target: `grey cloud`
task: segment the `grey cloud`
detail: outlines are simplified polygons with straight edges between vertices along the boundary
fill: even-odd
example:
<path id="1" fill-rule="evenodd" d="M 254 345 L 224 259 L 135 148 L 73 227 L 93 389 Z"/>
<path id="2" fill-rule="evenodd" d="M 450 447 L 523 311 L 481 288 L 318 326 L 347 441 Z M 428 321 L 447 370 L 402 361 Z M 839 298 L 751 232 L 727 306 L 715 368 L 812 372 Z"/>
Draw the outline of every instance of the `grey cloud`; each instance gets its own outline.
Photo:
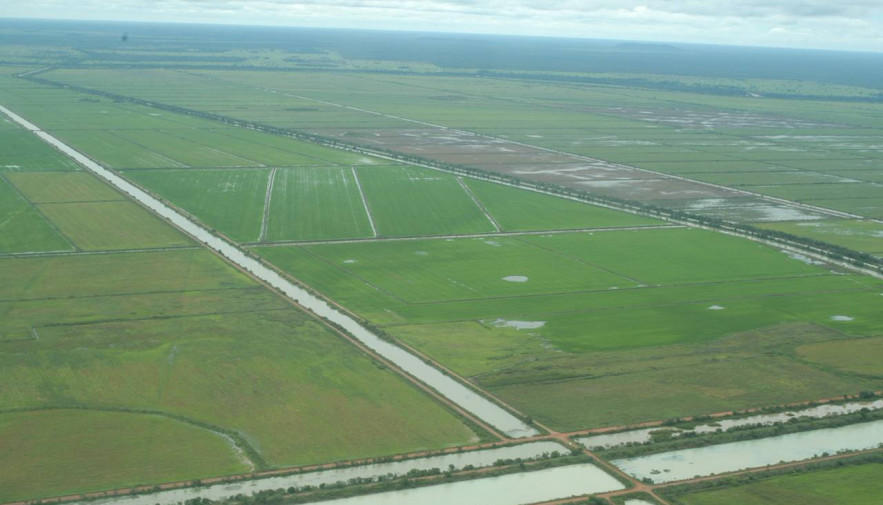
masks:
<path id="1" fill-rule="evenodd" d="M 135 19 L 159 21 L 182 21 L 394 29 L 458 31 L 615 38 L 780 45 L 802 47 L 848 47 L 883 50 L 883 0 L 579 0 L 324 0 L 105 0 L 79 0 L 74 7 L 68 0 L 1 0 L 7 16 L 42 17 L 51 12 L 54 16 L 84 19 Z"/>

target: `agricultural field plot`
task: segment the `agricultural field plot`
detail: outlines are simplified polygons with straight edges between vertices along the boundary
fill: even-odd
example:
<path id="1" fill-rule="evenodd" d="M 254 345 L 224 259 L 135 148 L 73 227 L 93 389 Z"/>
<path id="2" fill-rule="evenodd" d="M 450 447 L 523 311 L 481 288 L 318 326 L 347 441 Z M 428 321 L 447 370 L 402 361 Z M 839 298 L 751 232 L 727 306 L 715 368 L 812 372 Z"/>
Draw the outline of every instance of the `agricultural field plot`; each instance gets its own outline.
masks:
<path id="1" fill-rule="evenodd" d="M 273 185 L 268 217 L 266 240 L 310 240 L 367 237 L 373 236 L 371 223 L 352 169 L 339 167 L 301 167 L 279 169 L 276 173 Z"/>
<path id="2" fill-rule="evenodd" d="M 748 189 L 750 191 L 764 191 L 764 186 L 774 186 L 806 184 L 820 184 L 853 183 L 855 179 L 822 173 L 790 170 L 791 171 L 743 172 L 730 172 L 696 173 L 690 175 L 702 181 Z"/>
<path id="3" fill-rule="evenodd" d="M 0 164 L 0 173 L 6 173 L 22 171 L 49 170 L 49 171 L 78 170 L 77 165 L 36 138 L 31 133 L 15 127 L 0 129 L 0 152 L 4 153 Z"/>
<path id="4" fill-rule="evenodd" d="M 175 247 L 193 245 L 190 239 L 135 203 L 127 201 L 111 201 L 107 202 L 52 203 L 38 205 L 39 211 L 50 220 L 57 229 L 80 249 L 88 251 L 104 250 Z"/>
<path id="5" fill-rule="evenodd" d="M 562 235 L 543 237 L 524 237 L 523 240 L 566 257 L 592 264 L 598 264 L 608 269 L 626 274 L 643 284 L 662 285 L 689 283 L 711 283 L 725 281 L 819 274 L 823 273 L 799 261 L 787 261 L 780 252 L 768 247 L 715 233 L 709 233 L 687 228 L 672 230 L 648 230 L 602 233 L 586 236 Z"/>
<path id="6" fill-rule="evenodd" d="M 0 359 L 5 393 L 0 401 L 0 429 L 27 435 L 27 428 L 13 418 L 29 411 L 40 426 L 51 425 L 40 440 L 24 437 L 20 444 L 51 444 L 58 462 L 73 461 L 104 476 L 85 485 L 76 472 L 64 472 L 49 482 L 40 478 L 35 466 L 40 462 L 0 450 L 4 468 L 16 464 L 29 479 L 16 479 L 0 488 L 2 499 L 36 498 L 82 490 L 227 474 L 265 461 L 269 467 L 322 462 L 467 443 L 478 436 L 444 409 L 322 326 L 203 249 L 0 260 L 0 274 L 6 281 L 0 287 Z M 88 423 L 101 423 L 103 442 L 92 447 L 113 451 L 99 456 L 70 441 Z M 111 411 L 129 414 L 89 421 L 52 414 L 68 407 L 78 412 Z M 215 442 L 217 431 L 242 434 L 236 445 L 247 445 L 245 454 L 251 463 L 238 457 L 227 441 Z M 155 459 L 128 459 L 139 454 L 167 458 L 172 450 L 177 462 L 158 473 Z M 126 428 L 150 425 L 151 450 Z M 139 417 L 138 411 L 166 415 L 155 422 Z M 155 444 L 160 441 L 174 442 L 173 448 Z"/>
<path id="7" fill-rule="evenodd" d="M 674 502 L 679 505 L 741 505 L 749 503 L 753 505 L 816 505 L 829 504 L 872 505 L 879 502 L 883 477 L 883 466 L 879 463 L 862 464 L 759 479 L 754 482 L 746 483 L 724 488 L 692 492 L 672 497 Z"/>
<path id="8" fill-rule="evenodd" d="M 788 100 L 766 100 L 765 105 L 772 106 L 772 113 L 763 113 L 750 99 L 716 98 L 722 106 L 743 108 L 737 113 L 709 111 L 707 107 L 715 105 L 702 95 L 688 95 L 696 109 L 685 111 L 672 104 L 683 99 L 683 95 L 605 88 L 601 94 L 591 87 L 583 87 L 571 100 L 580 102 L 567 113 L 558 115 L 549 123 L 540 121 L 547 113 L 518 101 L 520 119 L 556 126 L 554 130 L 534 129 L 534 133 L 526 133 L 499 102 L 495 102 L 489 90 L 499 95 L 501 84 L 490 81 L 481 84 L 456 78 L 348 76 L 337 83 L 346 93 L 320 77 L 307 74 L 294 81 L 269 72 L 263 74 L 263 85 L 277 90 L 402 116 L 499 136 L 515 136 L 525 142 L 652 169 L 654 164 L 667 159 L 672 165 L 693 164 L 701 174 L 703 164 L 750 165 L 759 162 L 773 168 L 784 165 L 797 170 L 830 159 L 854 165 L 873 162 L 877 137 L 854 127 L 863 119 L 848 106 L 828 103 L 816 106 L 830 108 L 839 123 L 821 120 L 823 109 L 797 108 Z M 562 108 L 563 87 L 558 85 L 506 82 L 505 92 Z M 377 136 L 390 128 L 379 123 L 366 129 L 357 127 L 335 132 L 325 121 L 310 123 L 310 117 L 301 117 L 300 126 L 319 133 L 340 135 L 353 141 L 378 143 Z M 469 158 L 470 146 L 461 146 L 462 155 L 438 153 L 426 147 L 414 152 L 406 138 L 384 140 L 383 146 L 444 160 L 500 169 Z M 254 72 L 202 71 L 208 82 L 217 83 L 219 77 L 227 90 L 236 83 L 243 89 L 256 78 Z M 557 131 L 583 126 L 583 136 L 597 131 L 604 141 L 560 141 Z M 438 89 L 428 90 L 419 87 L 430 80 L 443 85 L 456 100 L 431 100 Z M 627 197 L 645 199 L 672 189 L 665 186 L 653 186 L 639 193 L 631 192 Z M 702 143 L 680 140 L 690 136 L 701 131 L 709 139 L 720 132 L 716 141 Z M 839 136 L 836 142 L 818 142 L 816 132 L 836 132 Z M 475 116 L 492 117 L 508 126 L 475 124 Z M 848 211 L 857 207 L 828 201 L 830 208 Z M 610 106 L 611 94 L 615 100 L 631 100 L 627 107 Z M 84 84 L 90 80 L 82 72 L 66 71 L 67 78 L 75 73 Z M 794 128 L 806 134 L 794 136 Z M 862 207 L 873 216 L 875 210 Z M 476 110 L 485 110 L 487 114 L 476 114 Z"/>
<path id="9" fill-rule="evenodd" d="M 124 175 L 164 199 L 193 215 L 208 226 L 217 230 L 235 240 L 247 242 L 257 241 L 260 234 L 270 170 L 269 168 L 259 169 L 178 169 L 125 171 Z"/>
<path id="10" fill-rule="evenodd" d="M 304 166 L 318 165 L 327 163 L 345 166 L 364 165 L 389 165 L 390 161 L 368 156 L 329 148 L 289 138 L 261 133 L 241 128 L 233 128 L 222 131 L 225 135 L 243 139 L 258 145 L 262 151 L 267 147 L 292 153 L 307 158 Z"/>
<path id="11" fill-rule="evenodd" d="M 135 486 L 143 483 L 183 481 L 209 475 L 224 475 L 248 471 L 248 466 L 237 458 L 226 439 L 209 430 L 160 416 L 131 413 L 78 410 L 45 410 L 25 412 L 0 413 L 0 436 L 5 441 L 0 456 L 4 470 L 0 476 L 0 500 L 7 501 L 21 500 L 61 492 L 79 493 L 120 486 Z M 192 456 L 182 457 L 181 447 L 187 448 Z"/>
<path id="12" fill-rule="evenodd" d="M 55 173 L 29 172 L 27 173 L 9 173 L 4 176 L 31 202 L 37 204 L 117 201 L 126 199 L 122 195 L 100 180 L 87 172 Z"/>
<path id="13" fill-rule="evenodd" d="M 771 229 L 824 241 L 837 243 L 855 250 L 869 253 L 879 256 L 883 256 L 883 224 L 872 221 L 844 220 L 823 220 L 819 221 L 788 223 L 772 223 L 761 225 L 762 228 Z"/>
<path id="14" fill-rule="evenodd" d="M 214 130 L 195 129 L 191 130 L 176 130 L 167 132 L 171 135 L 205 146 L 221 147 L 227 152 L 253 160 L 259 164 L 279 167 L 302 166 L 326 166 L 331 164 L 326 160 L 310 154 L 325 154 L 327 158 L 333 158 L 336 151 L 328 150 L 320 150 L 311 145 L 289 139 L 288 142 L 281 142 L 274 146 L 270 146 L 259 142 L 260 138 L 268 135 L 240 129 Z M 239 135 L 240 131 L 253 135 Z"/>
<path id="15" fill-rule="evenodd" d="M 831 274 L 827 269 L 805 263 L 758 244 L 699 230 L 662 229 L 511 237 L 256 248 L 259 254 L 432 358 L 473 380 L 553 429 L 570 430 L 680 416 L 843 393 L 880 386 L 880 379 L 855 374 L 846 362 L 829 363 L 826 370 L 792 357 L 800 345 L 883 333 L 883 324 L 878 317 L 881 282 L 859 276 Z"/>
<path id="16" fill-rule="evenodd" d="M 465 183 L 488 212 L 499 224 L 502 231 L 548 230 L 556 230 L 637 226 L 651 226 L 662 222 L 649 218 L 627 214 L 599 207 L 523 191 L 479 180 L 463 179 Z"/>
<path id="17" fill-rule="evenodd" d="M 824 342 L 816 344 L 807 344 L 796 349 L 797 355 L 812 362 L 827 365 L 833 365 L 852 373 L 863 374 L 870 377 L 881 375 L 878 358 L 883 350 L 883 338 L 862 338 L 831 342 Z"/>
<path id="18" fill-rule="evenodd" d="M 153 151 L 143 146 L 138 145 L 109 131 L 95 130 L 57 130 L 52 133 L 71 145 L 76 147 L 96 161 L 107 167 L 117 169 L 160 168 L 168 167 L 175 168 L 184 168 L 186 164 Z"/>
<path id="19" fill-rule="evenodd" d="M 187 166 L 198 167 L 245 167 L 264 166 L 262 164 L 230 152 L 223 143 L 221 138 L 216 139 L 216 143 L 212 145 L 192 142 L 173 134 L 162 131 L 144 131 L 114 130 L 113 134 L 123 138 L 154 152 L 181 162 Z"/>
<path id="20" fill-rule="evenodd" d="M 72 245 L 49 223 L 47 219 L 36 210 L 7 180 L 4 176 L 0 176 L 0 253 L 18 253 L 44 251 L 56 251 L 73 250 Z"/>
<path id="21" fill-rule="evenodd" d="M 840 210 L 861 216 L 864 216 L 878 221 L 883 219 L 883 205 L 878 198 L 858 198 L 836 199 L 828 199 L 824 199 L 808 200 L 806 203 L 822 207 Z"/>
<path id="22" fill-rule="evenodd" d="M 848 106 L 828 103 L 821 105 L 837 122 L 826 120 L 821 108 L 795 107 L 789 100 L 764 100 L 771 110 L 766 112 L 749 99 L 715 97 L 716 104 L 703 95 L 686 95 L 693 108 L 683 106 L 684 95 L 590 86 L 575 89 L 550 83 L 499 82 L 423 76 L 405 77 L 347 76 L 332 82 L 318 74 L 299 74 L 295 81 L 273 72 L 204 71 L 184 76 L 140 70 L 116 83 L 112 91 L 126 93 L 121 83 L 145 79 L 131 91 L 154 99 L 246 119 L 253 115 L 223 106 L 212 98 L 236 89 L 256 99 L 263 92 L 262 104 L 272 96 L 283 102 L 299 100 L 301 105 L 287 107 L 289 113 L 262 117 L 262 121 L 398 151 L 582 189 L 616 197 L 635 199 L 666 206 L 673 200 L 725 198 L 733 201 L 727 207 L 737 220 L 760 221 L 806 220 L 818 216 L 782 204 L 756 205 L 744 199 L 745 195 L 669 179 L 625 183 L 614 175 L 629 169 L 614 162 L 652 169 L 658 164 L 695 165 L 691 177 L 705 181 L 706 165 L 728 164 L 732 173 L 763 168 L 803 170 L 805 163 L 820 163 L 829 159 L 858 164 L 874 162 L 876 136 L 858 128 L 864 118 Z M 523 164 L 541 153 L 523 144 L 507 144 L 485 138 L 458 138 L 459 132 L 431 127 L 420 130 L 395 115 L 497 136 L 518 138 L 522 142 L 606 160 L 615 173 L 598 172 L 597 168 L 580 172 L 557 167 L 557 177 L 549 179 L 549 165 L 539 170 Z M 749 189 L 806 201 L 797 176 L 781 175 Z M 201 95 L 189 95 L 186 102 L 143 85 L 159 78 L 185 81 L 192 86 L 202 78 Z M 829 199 L 811 201 L 822 207 L 876 217 L 880 211 L 871 202 Z M 69 82 L 105 88 L 86 72 L 66 70 L 58 73 Z M 821 189 L 846 181 L 812 168 L 811 183 Z M 697 203 L 690 211 L 722 217 L 718 209 L 709 209 Z M 326 104 L 306 98 L 356 107 L 329 112 Z M 742 186 L 739 176 L 730 181 L 711 176 L 709 182 Z M 557 159 L 547 152 L 536 159 L 549 164 Z M 503 91 L 515 99 L 502 104 L 496 97 Z M 715 105 L 737 109 L 723 112 L 714 109 Z M 334 122 L 346 122 L 346 129 L 334 128 Z M 405 136 L 386 135 L 398 128 Z M 477 117 L 494 118 L 493 122 L 476 121 Z M 540 128 L 528 126 L 527 121 L 547 126 Z M 420 136 L 431 141 L 414 145 Z M 561 153 L 559 162 L 573 158 Z M 788 186 L 768 184 L 787 180 Z M 573 136 L 573 131 L 582 131 L 582 139 Z M 548 108 L 560 109 L 552 116 Z M 700 142 L 687 139 L 700 135 Z M 574 103 L 567 108 L 561 101 Z"/>
<path id="23" fill-rule="evenodd" d="M 379 236 L 415 236 L 424 235 L 486 233 L 495 231 L 493 224 L 452 175 L 420 168 L 402 167 L 359 167 L 356 171 L 362 189 L 375 222 Z"/>

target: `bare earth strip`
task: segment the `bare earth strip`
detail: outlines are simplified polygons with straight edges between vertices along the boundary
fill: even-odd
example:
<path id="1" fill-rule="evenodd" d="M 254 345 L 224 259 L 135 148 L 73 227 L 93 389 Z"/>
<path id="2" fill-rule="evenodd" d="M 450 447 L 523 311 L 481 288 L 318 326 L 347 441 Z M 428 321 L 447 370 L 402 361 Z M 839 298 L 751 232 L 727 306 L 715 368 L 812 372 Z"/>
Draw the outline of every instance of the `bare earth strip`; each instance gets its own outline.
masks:
<path id="1" fill-rule="evenodd" d="M 501 228 L 499 224 L 487 210 L 485 206 L 479 201 L 469 187 L 463 181 L 462 177 L 457 177 L 456 179 L 458 183 L 473 201 L 481 210 L 493 226 L 497 232 L 502 232 Z"/>
<path id="2" fill-rule="evenodd" d="M 303 245 L 347 244 L 360 243 L 385 242 L 398 242 L 434 240 L 509 237 L 547 235 L 605 232 L 610 231 L 632 231 L 656 229 L 670 229 L 687 228 L 683 225 L 673 224 L 669 225 L 653 225 L 597 228 L 537 230 L 526 231 L 465 234 L 435 235 L 408 236 L 402 237 L 366 238 L 301 241 L 278 241 L 261 243 L 257 242 L 246 243 L 242 245 L 251 246 L 276 247 L 284 246 Z"/>
<path id="3" fill-rule="evenodd" d="M 371 211 L 369 206 L 364 192 L 356 170 L 354 166 L 350 166 L 355 181 L 359 191 L 362 202 L 369 220 L 370 225 L 372 230 L 373 237 L 377 237 L 378 234 Z"/>
<path id="4" fill-rule="evenodd" d="M 266 236 L 272 195 L 273 186 L 278 168 L 273 168 L 269 175 L 266 194 L 265 198 L 261 229 L 259 236 L 258 242 L 264 242 Z"/>

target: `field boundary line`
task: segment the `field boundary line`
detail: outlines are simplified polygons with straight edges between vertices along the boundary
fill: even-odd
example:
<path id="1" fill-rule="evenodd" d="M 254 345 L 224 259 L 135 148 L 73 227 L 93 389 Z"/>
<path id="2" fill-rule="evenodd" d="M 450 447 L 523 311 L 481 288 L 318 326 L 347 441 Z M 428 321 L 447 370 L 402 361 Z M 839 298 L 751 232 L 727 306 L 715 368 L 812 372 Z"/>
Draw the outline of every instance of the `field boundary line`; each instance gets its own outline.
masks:
<path id="1" fill-rule="evenodd" d="M 105 406 L 51 406 L 0 410 L 0 415 L 5 413 L 57 411 L 111 412 L 124 414 L 156 416 L 172 420 L 207 431 L 224 439 L 231 447 L 237 458 L 254 472 L 260 466 L 267 467 L 261 454 L 243 437 L 235 431 L 177 414 L 160 410 Z M 86 494 L 51 497 L 44 501 L 53 501 L 58 502 L 65 501 L 76 496 L 81 497 L 88 496 Z M 104 492 L 94 492 L 95 496 L 104 495 Z M 12 503 L 34 503 L 32 501 Z"/>
<path id="2" fill-rule="evenodd" d="M 345 334 L 355 346 L 383 359 L 396 374 L 436 398 L 442 399 L 456 411 L 464 411 L 462 417 L 474 425 L 494 427 L 485 431 L 494 434 L 503 434 L 503 438 L 526 438 L 540 433 L 529 420 L 517 417 L 507 405 L 491 399 L 461 376 L 445 373 L 392 341 L 383 338 L 383 334 L 361 318 L 351 317 L 347 311 L 337 310 L 336 304 L 312 292 L 309 286 L 293 282 L 270 267 L 257 255 L 245 249 L 238 243 L 188 217 L 142 188 L 90 158 L 1 104 L 0 111 L 10 119 L 28 129 L 36 136 L 88 170 L 116 187 L 150 211 L 207 247 L 227 262 L 299 307 L 318 321 Z"/>
<path id="3" fill-rule="evenodd" d="M 377 285 L 355 272 L 349 270 L 314 251 L 307 248 L 300 248 L 304 251 L 319 261 L 356 279 L 371 288 L 395 300 L 404 305 L 409 305 L 409 302 L 401 298 L 397 295 Z M 348 308 L 347 312 L 352 313 Z"/>
<path id="4" fill-rule="evenodd" d="M 318 99 L 257 86 L 252 87 L 274 94 L 280 94 L 299 99 L 343 108 L 355 111 L 417 124 L 463 135 L 489 139 L 561 155 L 585 161 L 602 162 L 610 163 L 641 172 L 652 174 L 662 179 L 672 179 L 720 190 L 724 190 L 751 196 L 777 203 L 793 206 L 839 218 L 863 219 L 869 219 L 868 217 L 786 199 L 733 187 L 703 181 L 682 176 L 655 171 L 626 164 L 535 145 L 503 138 L 409 118 Z"/>
<path id="5" fill-rule="evenodd" d="M 636 287 L 642 287 L 651 285 L 651 283 L 632 277 L 603 266 L 578 258 L 572 256 L 568 254 L 549 247 L 544 246 L 534 242 L 519 239 L 515 239 L 519 242 L 545 251 L 557 256 L 588 266 L 601 270 L 622 278 L 640 284 Z"/>
<path id="6" fill-rule="evenodd" d="M 242 243 L 246 246 L 276 247 L 365 243 L 382 242 L 413 241 L 459 239 L 529 236 L 605 232 L 650 230 L 661 229 L 678 229 L 685 228 L 689 226 L 678 224 L 655 225 L 597 228 L 558 229 L 546 230 L 504 231 L 497 233 L 493 232 L 485 233 L 441 235 L 426 235 L 368 238 L 356 238 L 313 240 L 285 240 L 260 243 Z"/>
<path id="7" fill-rule="evenodd" d="M 28 258 L 37 257 L 74 256 L 100 255 L 119 254 L 147 252 L 160 252 L 178 250 L 188 250 L 203 249 L 199 246 L 171 246 L 167 247 L 145 248 L 123 249 L 112 249 L 92 250 L 88 251 L 80 250 L 42 251 L 11 253 L 0 253 L 0 259 Z"/>
<path id="8" fill-rule="evenodd" d="M 164 290 L 137 292 L 125 292 L 101 294 L 90 294 L 78 296 L 50 296 L 35 298 L 0 298 L 0 302 L 6 303 L 17 302 L 36 302 L 58 300 L 72 300 L 138 296 L 193 293 L 207 293 L 221 291 L 254 290 L 260 287 L 252 285 L 253 286 L 235 287 L 226 287 L 198 289 Z"/>
<path id="9" fill-rule="evenodd" d="M 124 142 L 126 142 L 141 148 L 150 153 L 180 164 L 178 167 L 169 167 L 172 168 L 177 168 L 181 169 L 192 168 L 198 168 L 184 162 L 176 158 L 160 153 L 153 149 L 136 141 L 119 134 L 118 134 L 116 130 L 102 130 L 104 133 L 117 138 Z M 150 131 L 158 131 L 160 130 L 151 129 Z M 104 163 L 108 166 L 112 166 L 108 163 Z M 35 131 L 43 131 L 39 129 Z"/>
<path id="10" fill-rule="evenodd" d="M 369 221 L 370 227 L 371 225 L 372 233 L 374 238 L 378 237 L 378 233 L 375 224 L 367 199 L 362 186 L 356 170 L 355 166 L 350 166 L 351 171 L 355 182 L 360 194 L 361 199 Z"/>
<path id="11" fill-rule="evenodd" d="M 478 199 L 468 186 L 466 185 L 461 176 L 456 176 L 455 178 L 460 186 L 461 186 L 466 193 L 479 208 L 498 233 L 502 231 L 502 230 L 499 224 L 496 220 L 489 212 L 486 208 Z"/>
<path id="12" fill-rule="evenodd" d="M 65 234 L 39 209 L 38 205 L 33 202 L 1 172 L 0 177 L 16 194 L 18 194 L 27 204 L 43 221 L 49 228 L 61 238 L 71 247 L 70 252 L 73 253 L 82 251 L 82 249 L 76 245 L 74 241 Z"/>
<path id="13" fill-rule="evenodd" d="M 261 228 L 258 240 L 259 243 L 264 242 L 267 232 L 271 201 L 275 178 L 279 167 L 273 167 L 268 177 L 267 188 L 264 203 L 262 218 Z"/>
<path id="14" fill-rule="evenodd" d="M 268 166 L 258 161 L 244 157 L 234 153 L 225 151 L 195 140 L 187 138 L 188 137 L 172 133 L 172 132 L 177 130 L 167 129 L 157 129 L 153 131 L 196 145 L 207 149 L 212 152 L 229 156 L 252 163 L 251 165 L 237 166 L 231 166 L 217 167 L 220 168 L 265 168 Z M 204 132 L 208 130 L 200 130 Z"/>
<path id="15" fill-rule="evenodd" d="M 274 127 L 259 123 L 136 98 L 29 76 L 28 80 L 52 86 L 70 88 L 76 91 L 119 99 L 147 106 L 208 119 L 256 131 L 262 131 L 338 149 L 402 163 L 465 176 L 562 198 L 638 215 L 686 225 L 697 228 L 740 237 L 770 246 L 801 253 L 853 271 L 883 279 L 880 267 L 864 265 L 863 260 L 845 260 L 839 257 L 841 253 L 793 240 L 798 237 L 761 237 L 732 223 L 712 224 L 698 216 L 686 216 L 662 215 L 630 204 L 626 201 L 616 202 L 598 198 L 597 194 L 589 194 L 583 191 L 572 191 L 558 186 L 558 191 L 548 188 L 542 183 L 527 181 L 506 181 L 501 174 L 493 173 L 482 174 L 464 173 L 465 168 L 451 167 L 442 168 L 425 159 L 404 159 L 403 155 L 353 144 L 342 144 L 333 139 L 323 138 L 317 135 L 285 128 Z M 782 200 L 788 204 L 807 207 L 808 206 L 788 200 Z M 30 128 L 40 132 L 33 124 L 25 121 Z M 689 181 L 711 186 L 711 184 L 685 179 Z M 470 132 L 463 132 L 473 136 L 483 136 Z M 589 157 L 581 157 L 591 161 L 600 161 Z M 341 105 L 327 102 L 333 106 L 344 107 Z M 561 153 L 571 156 L 580 157 L 571 153 Z M 757 195 L 769 199 L 773 198 L 765 195 Z M 831 212 L 837 212 L 830 209 L 819 209 Z M 301 97 L 316 102 L 322 101 Z M 534 145 L 524 144 L 531 147 L 540 148 Z M 668 212 L 672 209 L 661 209 Z M 878 222 L 879 220 L 865 219 Z M 273 93 L 277 91 L 265 90 Z"/>

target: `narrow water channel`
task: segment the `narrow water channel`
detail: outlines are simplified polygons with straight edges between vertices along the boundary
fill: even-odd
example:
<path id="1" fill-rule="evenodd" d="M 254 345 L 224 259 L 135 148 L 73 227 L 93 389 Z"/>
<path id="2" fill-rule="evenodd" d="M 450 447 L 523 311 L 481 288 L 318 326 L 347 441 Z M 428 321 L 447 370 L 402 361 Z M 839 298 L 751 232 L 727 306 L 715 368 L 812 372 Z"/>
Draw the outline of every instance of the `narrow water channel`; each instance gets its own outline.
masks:
<path id="1" fill-rule="evenodd" d="M 724 432 L 734 428 L 746 426 L 759 425 L 767 426 L 785 423 L 792 419 L 803 418 L 821 418 L 844 415 L 860 411 L 864 409 L 873 410 L 883 409 L 883 399 L 870 402 L 852 402 L 841 404 L 829 404 L 770 414 L 759 414 L 741 418 L 717 420 L 707 424 L 700 424 L 691 429 L 684 429 L 667 426 L 661 426 L 578 438 L 577 442 L 590 449 L 606 449 L 631 444 L 642 444 L 652 441 L 652 432 L 663 431 L 669 431 L 673 437 L 679 437 L 689 433 L 704 434 L 720 431 Z"/>
<path id="2" fill-rule="evenodd" d="M 623 489 L 624 485 L 592 464 L 580 464 L 575 465 L 447 484 L 319 502 L 322 505 L 523 505 L 589 494 L 594 494 Z"/>
<path id="3" fill-rule="evenodd" d="M 18 124 L 27 129 L 86 168 L 214 250 L 312 312 L 340 326 L 367 347 L 387 359 L 412 376 L 417 378 L 466 411 L 513 438 L 521 438 L 539 434 L 535 429 L 501 407 L 402 348 L 381 339 L 347 315 L 335 309 L 326 302 L 294 284 L 248 255 L 232 244 L 218 237 L 205 228 L 191 221 L 146 192 L 109 170 L 100 165 L 0 104 L 0 110 Z"/>
<path id="4" fill-rule="evenodd" d="M 294 487 L 329 485 L 354 479 L 364 479 L 390 475 L 399 476 L 407 474 L 410 470 L 430 470 L 436 468 L 445 471 L 452 467 L 457 471 L 468 465 L 478 468 L 491 467 L 497 460 L 538 458 L 545 453 L 559 452 L 564 454 L 570 451 L 557 442 L 541 441 L 490 449 L 442 455 L 407 460 L 355 466 L 230 483 L 223 483 L 206 486 L 175 489 L 140 495 L 109 498 L 83 502 L 82 505 L 172 505 L 196 498 L 208 498 L 214 500 L 219 500 L 235 496 L 239 494 L 248 495 L 263 491 Z M 586 475 L 594 476 L 595 472 L 587 471 Z"/>
<path id="5" fill-rule="evenodd" d="M 834 454 L 841 451 L 851 451 L 872 449 L 883 443 L 883 420 L 838 427 L 801 432 L 778 436 L 668 452 L 638 457 L 610 461 L 627 473 L 639 479 L 649 478 L 656 483 L 669 482 L 771 465 L 808 459 L 825 454 Z"/>

